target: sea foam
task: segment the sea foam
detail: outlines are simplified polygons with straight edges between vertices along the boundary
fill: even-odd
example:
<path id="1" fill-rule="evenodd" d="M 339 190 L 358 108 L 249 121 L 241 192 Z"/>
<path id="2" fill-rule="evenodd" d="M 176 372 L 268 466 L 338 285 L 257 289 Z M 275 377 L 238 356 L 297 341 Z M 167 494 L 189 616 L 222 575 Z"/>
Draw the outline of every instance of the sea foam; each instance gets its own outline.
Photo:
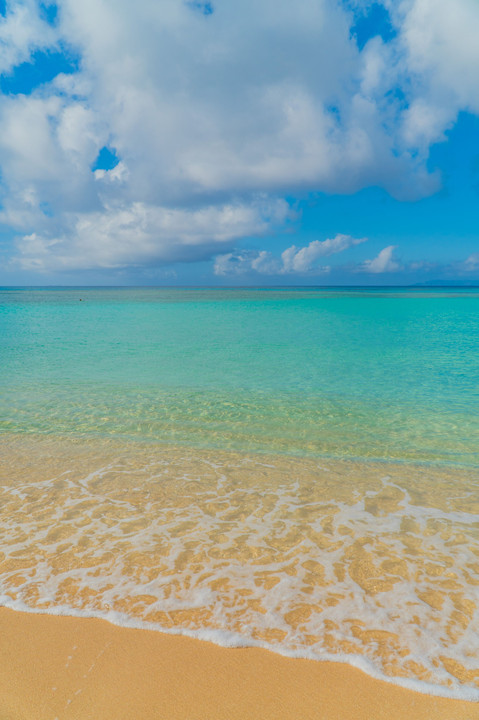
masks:
<path id="1" fill-rule="evenodd" d="M 70 440 L 11 437 L 3 447 L 4 481 L 0 489 L 2 539 L 0 560 L 1 604 L 23 610 L 104 618 L 116 624 L 190 635 L 228 646 L 259 646 L 292 657 L 348 662 L 373 675 L 415 690 L 479 701 L 479 654 L 477 644 L 479 624 L 479 524 L 478 477 L 471 472 L 422 466 L 346 462 L 212 452 L 134 444 L 74 442 Z"/>

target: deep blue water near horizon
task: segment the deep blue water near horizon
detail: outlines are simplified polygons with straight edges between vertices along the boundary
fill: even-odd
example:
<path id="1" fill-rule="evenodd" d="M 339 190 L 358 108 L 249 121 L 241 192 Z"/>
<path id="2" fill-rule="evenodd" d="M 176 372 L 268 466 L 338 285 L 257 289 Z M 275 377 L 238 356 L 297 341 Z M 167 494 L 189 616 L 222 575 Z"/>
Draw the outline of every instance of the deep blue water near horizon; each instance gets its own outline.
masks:
<path id="1" fill-rule="evenodd" d="M 467 288 L 148 288 L 0 288 L 0 432 L 125 438 L 208 448 L 225 448 L 243 451 L 478 466 L 479 422 L 479 289 Z"/>

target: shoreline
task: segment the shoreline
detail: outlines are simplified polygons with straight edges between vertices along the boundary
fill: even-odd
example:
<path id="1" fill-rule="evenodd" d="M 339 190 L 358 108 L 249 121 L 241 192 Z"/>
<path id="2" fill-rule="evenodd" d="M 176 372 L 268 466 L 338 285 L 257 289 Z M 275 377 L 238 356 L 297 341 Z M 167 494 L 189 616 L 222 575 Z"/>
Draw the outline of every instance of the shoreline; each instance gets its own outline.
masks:
<path id="1" fill-rule="evenodd" d="M 307 460 L 269 458 L 271 463 L 231 453 L 186 453 L 178 447 L 144 454 L 143 447 L 113 442 L 104 447 L 52 438 L 25 437 L 6 447 L 1 460 L 5 482 L 1 489 L 4 544 L 1 560 L 3 605 L 17 612 L 52 612 L 55 617 L 91 617 L 142 631 L 182 633 L 223 645 L 241 636 L 246 643 L 277 653 L 293 662 L 296 655 L 311 662 L 342 662 L 382 682 L 392 682 L 410 691 L 474 702 L 479 696 L 477 664 L 472 664 L 478 650 L 471 613 L 476 555 L 470 550 L 465 563 L 466 547 L 474 548 L 479 540 L 471 514 L 479 514 L 479 505 L 471 496 L 479 477 L 446 472 L 432 473 L 416 465 L 414 473 L 346 461 L 321 464 Z M 414 606 L 409 604 L 410 576 L 418 581 L 412 586 Z M 281 642 L 293 628 L 292 642 Z M 463 643 L 456 648 L 456 632 Z M 433 642 L 427 636 L 432 624 Z"/>
<path id="2" fill-rule="evenodd" d="M 479 704 L 423 694 L 372 677 L 349 665 L 335 662 L 291 659 L 260 648 L 224 648 L 203 640 L 153 631 L 120 627 L 100 619 L 29 613 L 2 607 L 0 611 L 0 664 L 0 720 L 126 720 L 134 717 L 138 720 L 298 720 L 443 720 L 473 720 L 479 717 Z"/>

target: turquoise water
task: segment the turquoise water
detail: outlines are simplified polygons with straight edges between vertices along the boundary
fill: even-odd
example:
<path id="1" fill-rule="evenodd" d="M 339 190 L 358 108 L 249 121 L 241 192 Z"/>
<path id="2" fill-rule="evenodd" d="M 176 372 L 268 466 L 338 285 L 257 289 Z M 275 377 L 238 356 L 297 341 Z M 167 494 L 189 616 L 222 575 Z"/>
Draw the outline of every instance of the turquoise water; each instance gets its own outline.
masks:
<path id="1" fill-rule="evenodd" d="M 226 645 L 258 645 L 287 655 L 349 662 L 371 674 L 423 691 L 479 701 L 479 392 L 479 290 L 195 289 L 81 289 L 0 289 L 0 604 L 20 610 L 100 617 L 121 625 L 184 633 Z"/>
<path id="2" fill-rule="evenodd" d="M 479 290 L 193 289 L 82 289 L 4 289 L 0 291 L 0 432 L 10 432 L 118 437 L 201 447 L 322 456 L 408 460 L 469 465 L 477 464 L 479 428 Z"/>

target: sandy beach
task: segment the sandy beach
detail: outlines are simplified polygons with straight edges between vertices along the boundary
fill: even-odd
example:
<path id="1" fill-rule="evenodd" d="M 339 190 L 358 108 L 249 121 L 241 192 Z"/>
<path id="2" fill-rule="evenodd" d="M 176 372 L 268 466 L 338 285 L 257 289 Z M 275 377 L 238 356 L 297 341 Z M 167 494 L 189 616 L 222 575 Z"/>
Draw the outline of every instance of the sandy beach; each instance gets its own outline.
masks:
<path id="1" fill-rule="evenodd" d="M 205 720 L 245 718 L 306 720 L 479 720 L 479 604 L 479 478 L 476 461 L 479 413 L 471 389 L 476 387 L 470 360 L 479 316 L 471 297 L 409 297 L 409 292 L 384 294 L 310 291 L 194 291 L 82 290 L 82 304 L 76 291 L 24 290 L 0 296 L 5 325 L 0 401 L 0 720 Z M 450 699 L 418 693 L 432 688 Z"/>
<path id="2" fill-rule="evenodd" d="M 225 649 L 210 643 L 156 632 L 117 627 L 103 620 L 32 614 L 1 608 L 0 613 L 0 665 L 0 720 L 130 720 L 232 720 L 237 718 L 287 720 L 307 720 L 473 720 L 479 717 L 479 704 L 434 697 L 413 692 L 369 677 L 360 671 L 343 664 L 288 659 L 259 648 Z"/>
<path id="3" fill-rule="evenodd" d="M 242 0 L 86 0 L 0 0 L 0 370 L 0 720 L 479 720 L 479 92 L 479 0 Z"/>

